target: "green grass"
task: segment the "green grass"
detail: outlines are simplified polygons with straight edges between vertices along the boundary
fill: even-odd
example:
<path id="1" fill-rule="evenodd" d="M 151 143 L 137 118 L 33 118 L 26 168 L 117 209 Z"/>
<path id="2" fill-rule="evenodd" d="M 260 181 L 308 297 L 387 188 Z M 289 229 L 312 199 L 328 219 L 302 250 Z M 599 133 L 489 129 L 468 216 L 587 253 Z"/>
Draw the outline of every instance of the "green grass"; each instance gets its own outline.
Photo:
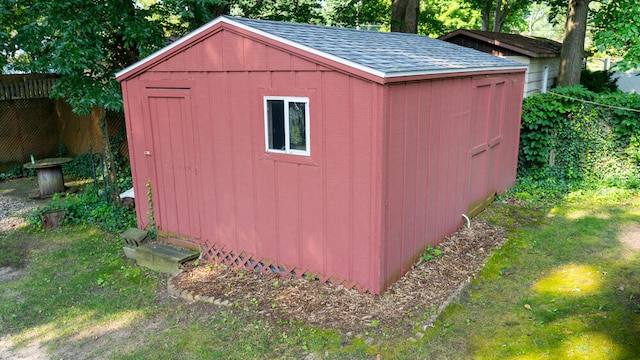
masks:
<path id="1" fill-rule="evenodd" d="M 538 213 L 527 226 L 510 228 L 509 242 L 498 251 L 460 299 L 447 308 L 425 340 L 424 346 L 431 349 L 434 358 L 515 359 L 636 359 L 640 351 L 640 249 L 632 250 L 620 241 L 633 236 L 633 230 L 640 231 L 640 200 L 637 196 L 623 196 L 617 191 L 574 192 L 563 205 Z M 499 223 L 511 223 L 514 217 L 505 210 L 511 207 L 494 204 L 484 216 Z"/>
<path id="2" fill-rule="evenodd" d="M 169 359 L 195 359 L 208 358 L 235 359 L 280 357 L 289 358 L 301 358 L 312 352 L 323 354 L 327 351 L 334 357 L 352 357 L 361 349 L 355 349 L 346 356 L 341 334 L 332 329 L 320 330 L 301 323 L 279 322 L 259 315 L 250 309 L 217 307 L 202 303 L 189 303 L 166 297 L 166 277 L 140 268 L 124 259 L 120 239 L 90 227 L 79 227 L 68 227 L 52 232 L 38 232 L 16 231 L 0 237 L 0 265 L 20 269 L 21 275 L 10 281 L 0 282 L 0 337 L 11 334 L 11 343 L 17 352 L 35 342 L 56 358 Z"/>
<path id="3" fill-rule="evenodd" d="M 332 329 L 321 329 L 301 323 L 280 321 L 257 314 L 251 309 L 212 306 L 204 303 L 189 303 L 166 297 L 166 277 L 137 267 L 123 257 L 120 240 L 90 227 L 66 227 L 59 231 L 37 232 L 16 231 L 0 237 L 0 265 L 22 269 L 19 277 L 0 283 L 0 338 L 8 334 L 15 351 L 25 350 L 36 341 L 51 358 L 166 359 L 192 359 L 303 358 L 311 352 L 331 358 L 370 359 L 381 353 L 383 359 L 433 358 L 438 359 L 634 359 L 640 352 L 640 249 L 631 249 L 635 232 L 640 232 L 640 196 L 628 191 L 603 189 L 569 193 L 559 205 L 553 208 L 520 207 L 498 203 L 491 206 L 480 218 L 507 227 L 510 240 L 498 251 L 458 300 L 450 304 L 432 328 L 424 331 L 418 327 L 421 319 L 416 318 L 416 330 L 425 333 L 424 337 L 414 342 L 390 328 L 362 329 L 362 337 L 348 336 Z M 374 344 L 367 343 L 368 331 L 376 339 Z"/>

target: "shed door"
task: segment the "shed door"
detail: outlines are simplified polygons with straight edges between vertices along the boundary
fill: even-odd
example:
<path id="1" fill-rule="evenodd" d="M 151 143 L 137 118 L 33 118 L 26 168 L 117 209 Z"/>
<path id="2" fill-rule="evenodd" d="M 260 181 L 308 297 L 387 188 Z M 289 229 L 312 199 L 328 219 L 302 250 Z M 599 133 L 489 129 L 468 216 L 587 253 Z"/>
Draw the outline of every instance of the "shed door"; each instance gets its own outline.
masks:
<path id="1" fill-rule="evenodd" d="M 467 213 L 473 216 L 483 209 L 487 202 L 497 191 L 497 182 L 499 171 L 499 153 L 502 140 L 502 122 L 504 111 L 504 95 L 505 83 L 504 79 L 483 79 L 474 82 L 473 100 L 470 123 L 470 136 L 471 140 L 470 155 L 470 167 L 468 185 L 469 208 Z"/>
<path id="2" fill-rule="evenodd" d="M 197 211 L 199 207 L 197 202 L 199 189 L 196 156 L 197 138 L 195 134 L 191 104 L 191 89 L 147 88 L 146 94 L 147 108 L 147 124 L 151 137 L 146 139 L 147 149 L 152 148 L 148 158 L 149 171 L 151 178 L 153 208 L 156 224 L 159 230 L 190 237 L 199 238 L 199 215 Z"/>

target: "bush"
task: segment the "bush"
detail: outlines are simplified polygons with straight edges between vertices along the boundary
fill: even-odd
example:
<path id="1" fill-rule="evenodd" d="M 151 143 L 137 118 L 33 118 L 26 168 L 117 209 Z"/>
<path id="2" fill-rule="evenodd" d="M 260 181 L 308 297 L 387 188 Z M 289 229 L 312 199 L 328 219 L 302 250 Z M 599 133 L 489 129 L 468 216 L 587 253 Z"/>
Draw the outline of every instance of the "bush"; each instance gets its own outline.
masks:
<path id="1" fill-rule="evenodd" d="M 66 177 L 78 180 L 85 179 L 93 179 L 93 175 L 94 175 L 90 153 L 86 153 L 78 156 L 73 159 L 73 161 L 63 165 L 63 172 Z M 100 175 L 98 173 L 98 178 Z"/>
<path id="2" fill-rule="evenodd" d="M 617 92 L 599 94 L 588 90 L 581 86 L 554 89 L 554 93 L 541 94 L 525 99 L 523 106 L 519 161 L 519 175 L 524 176 L 539 173 L 558 179 L 633 188 L 640 186 L 638 178 L 640 174 L 640 113 L 619 108 L 613 108 L 605 105 L 636 109 L 640 109 L 640 95 Z M 580 101 L 575 99 L 582 99 L 589 102 Z"/>
<path id="3" fill-rule="evenodd" d="M 32 169 L 27 169 L 20 165 L 17 165 L 9 171 L 4 173 L 0 173 L 0 181 L 12 179 L 16 179 L 26 177 L 35 176 L 36 174 L 36 170 Z"/>
<path id="4" fill-rule="evenodd" d="M 82 192 L 77 194 L 68 194 L 65 198 L 58 194 L 54 195 L 50 204 L 43 208 L 32 213 L 30 218 L 32 224 L 39 228 L 42 227 L 41 219 L 40 215 L 49 210 L 63 210 L 66 212 L 64 223 L 73 225 L 84 224 L 94 225 L 105 231 L 113 233 L 120 233 L 128 228 L 136 226 L 136 219 L 135 212 L 125 207 L 115 205 L 109 201 L 102 191 L 96 189 L 94 185 L 92 184 L 86 186 Z"/>
<path id="5" fill-rule="evenodd" d="M 581 78 L 580 82 L 585 88 L 589 90 L 597 93 L 606 92 L 614 92 L 618 90 L 617 79 L 613 78 L 613 72 L 608 70 L 594 71 L 584 69 L 581 74 Z"/>

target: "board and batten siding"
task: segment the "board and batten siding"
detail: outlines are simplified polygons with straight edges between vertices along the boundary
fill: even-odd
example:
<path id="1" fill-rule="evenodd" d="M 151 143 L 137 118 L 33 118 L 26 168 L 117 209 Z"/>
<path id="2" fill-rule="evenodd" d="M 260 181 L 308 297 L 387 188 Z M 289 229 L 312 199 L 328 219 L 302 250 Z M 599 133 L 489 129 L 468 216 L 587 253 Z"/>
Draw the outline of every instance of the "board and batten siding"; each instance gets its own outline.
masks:
<path id="1" fill-rule="evenodd" d="M 176 243 L 201 249 L 210 256 L 231 257 L 230 264 L 246 263 L 246 259 L 263 270 L 272 265 L 278 272 L 306 273 L 327 282 L 378 294 L 402 276 L 429 244 L 434 246 L 463 224 L 462 215 L 478 211 L 492 195 L 514 184 L 524 71 L 502 72 L 491 69 L 478 73 L 429 74 L 423 77 L 385 78 L 334 61 L 239 27 L 219 24 L 204 31 L 129 70 L 121 80 L 123 92 L 139 226 L 147 227 L 153 219 L 160 235 Z M 308 97 L 310 128 L 309 156 L 298 156 L 265 151 L 265 96 Z"/>
<path id="2" fill-rule="evenodd" d="M 524 73 L 520 75 L 464 77 L 408 83 L 389 86 L 385 124 L 385 183 L 383 196 L 385 207 L 382 244 L 383 258 L 383 289 L 393 283 L 412 266 L 423 251 L 429 246 L 435 246 L 464 223 L 463 215 L 478 211 L 493 194 L 503 192 L 515 183 L 519 126 L 520 111 L 518 96 L 522 96 Z"/>
<path id="3" fill-rule="evenodd" d="M 123 83 L 123 89 L 129 99 L 126 107 L 131 153 L 136 190 L 146 188 L 150 178 L 155 221 L 160 233 L 196 247 L 205 242 L 212 242 L 225 249 L 318 274 L 331 274 L 337 283 L 347 278 L 356 284 L 380 283 L 379 274 L 380 249 L 374 245 L 379 243 L 381 214 L 379 185 L 382 177 L 380 159 L 374 155 L 380 153 L 381 121 L 379 107 L 383 86 L 322 67 L 308 61 L 252 41 L 235 33 L 224 31 Z M 309 98 L 310 124 L 310 157 L 269 153 L 265 151 L 264 126 L 264 96 L 301 96 Z M 136 196 L 140 226 L 149 224 L 147 196 Z M 197 60 L 205 57 L 213 60 L 208 63 Z"/>

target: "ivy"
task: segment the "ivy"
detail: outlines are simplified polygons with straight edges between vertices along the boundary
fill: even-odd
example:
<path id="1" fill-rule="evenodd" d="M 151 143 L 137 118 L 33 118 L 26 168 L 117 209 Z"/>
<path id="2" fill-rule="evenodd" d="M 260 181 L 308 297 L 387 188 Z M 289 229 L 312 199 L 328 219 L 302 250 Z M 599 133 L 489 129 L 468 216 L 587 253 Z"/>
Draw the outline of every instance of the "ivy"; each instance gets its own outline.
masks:
<path id="1" fill-rule="evenodd" d="M 136 226 L 136 217 L 134 212 L 125 207 L 115 205 L 110 202 L 105 200 L 104 194 L 92 184 L 89 184 L 79 193 L 68 194 L 64 197 L 59 194 L 54 195 L 50 203 L 44 208 L 34 211 L 30 217 L 31 223 L 37 228 L 42 228 L 42 222 L 41 215 L 45 212 L 53 210 L 60 210 L 65 211 L 64 224 L 76 225 L 87 224 L 95 226 L 105 231 L 113 233 L 120 233 L 129 228 Z"/>
<path id="2" fill-rule="evenodd" d="M 567 180 L 631 187 L 640 185 L 638 179 L 640 172 L 640 113 L 629 109 L 640 109 L 640 96 L 621 92 L 595 93 L 579 86 L 554 89 L 553 93 L 541 94 L 524 99 L 520 142 L 519 173 L 529 174 L 537 172 L 553 173 L 555 177 Z"/>

